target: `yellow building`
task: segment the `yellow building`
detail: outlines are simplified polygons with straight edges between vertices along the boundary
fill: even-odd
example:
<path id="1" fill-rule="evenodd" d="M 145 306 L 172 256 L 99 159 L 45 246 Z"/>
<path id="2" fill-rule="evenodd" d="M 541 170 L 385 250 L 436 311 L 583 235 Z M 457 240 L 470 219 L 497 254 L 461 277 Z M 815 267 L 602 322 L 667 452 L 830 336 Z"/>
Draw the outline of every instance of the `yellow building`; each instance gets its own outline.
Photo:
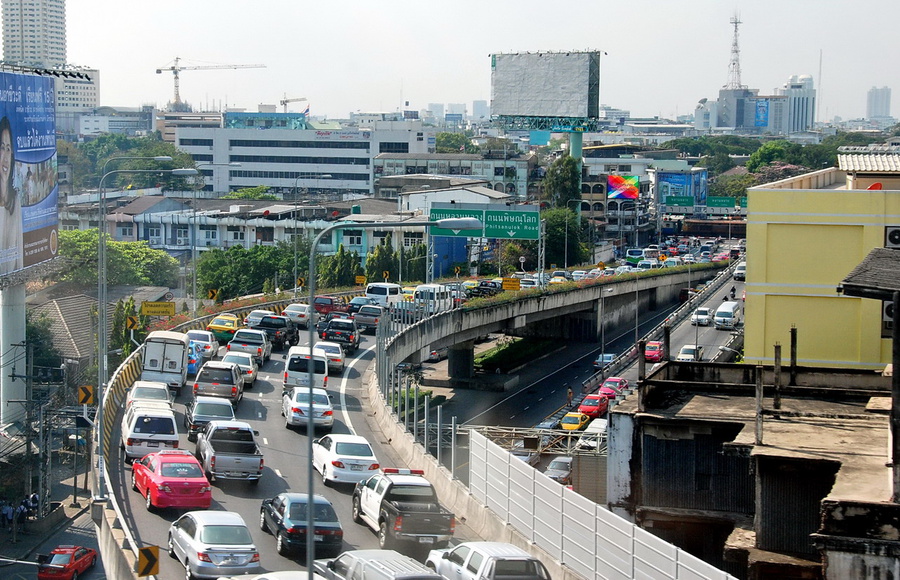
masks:
<path id="1" fill-rule="evenodd" d="M 881 146 L 872 148 L 857 148 L 839 155 L 839 166 L 748 189 L 746 304 L 745 309 L 745 363 L 773 364 L 775 344 L 781 344 L 783 364 L 789 363 L 791 326 L 797 327 L 797 357 L 799 365 L 882 370 L 891 357 L 890 329 L 883 319 L 884 304 L 875 300 L 843 296 L 837 290 L 840 283 L 873 248 L 888 246 L 900 248 L 900 147 Z"/>

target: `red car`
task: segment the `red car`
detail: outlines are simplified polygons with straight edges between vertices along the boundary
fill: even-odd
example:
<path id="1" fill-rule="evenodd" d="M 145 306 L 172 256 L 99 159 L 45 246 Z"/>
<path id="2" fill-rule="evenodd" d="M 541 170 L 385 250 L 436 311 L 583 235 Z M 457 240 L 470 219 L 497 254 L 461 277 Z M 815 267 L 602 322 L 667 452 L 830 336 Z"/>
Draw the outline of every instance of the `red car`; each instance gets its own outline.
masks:
<path id="1" fill-rule="evenodd" d="M 648 341 L 645 346 L 644 357 L 647 362 L 660 362 L 663 358 L 664 349 L 662 342 L 656 341 Z"/>
<path id="2" fill-rule="evenodd" d="M 212 497 L 212 489 L 200 463 L 188 450 L 164 450 L 146 455 L 140 460 L 132 463 L 132 488 L 145 497 L 147 509 L 173 507 L 177 508 L 210 509 Z"/>
<path id="3" fill-rule="evenodd" d="M 577 411 L 593 419 L 599 417 L 607 412 L 609 404 L 609 400 L 605 395 L 598 393 L 585 395 Z"/>
<path id="4" fill-rule="evenodd" d="M 627 379 L 619 377 L 608 377 L 602 384 L 599 390 L 600 394 L 604 395 L 609 399 L 613 399 L 627 387 L 628 383 Z"/>
<path id="5" fill-rule="evenodd" d="M 39 567 L 37 575 L 38 580 L 72 580 L 94 566 L 98 556 L 97 551 L 91 548 L 71 545 L 60 545 L 55 548 L 45 557 L 39 555 Z"/>

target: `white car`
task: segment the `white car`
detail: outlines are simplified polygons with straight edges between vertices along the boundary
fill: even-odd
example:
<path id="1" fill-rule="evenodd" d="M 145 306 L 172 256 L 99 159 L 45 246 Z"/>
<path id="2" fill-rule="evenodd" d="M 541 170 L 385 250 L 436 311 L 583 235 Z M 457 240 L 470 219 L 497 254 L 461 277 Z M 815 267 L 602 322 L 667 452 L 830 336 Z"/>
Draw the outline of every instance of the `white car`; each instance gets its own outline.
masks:
<path id="1" fill-rule="evenodd" d="M 369 443 L 364 437 L 347 434 L 329 434 L 313 441 L 313 463 L 315 468 L 322 476 L 324 485 L 328 486 L 331 483 L 354 483 L 364 480 L 378 472 L 380 466 Z"/>
<path id="2" fill-rule="evenodd" d="M 217 578 L 223 576 L 261 572 L 259 554 L 246 524 L 238 513 L 212 510 L 186 512 L 169 527 L 167 546 L 169 555 L 177 560 L 185 566 L 187 578 Z"/>
<path id="3" fill-rule="evenodd" d="M 587 274 L 587 271 L 583 270 L 576 270 L 572 271 L 571 276 L 573 281 L 578 281 L 584 279 Z"/>
<path id="4" fill-rule="evenodd" d="M 133 403 L 140 401 L 151 401 L 168 403 L 171 408 L 172 401 L 171 395 L 167 385 L 164 383 L 152 381 L 147 381 L 137 380 L 128 391 L 125 404 L 125 409 L 129 408 Z"/>
<path id="5" fill-rule="evenodd" d="M 713 315 L 711 308 L 702 307 L 696 309 L 691 316 L 690 321 L 691 325 L 708 326 L 710 325 Z"/>
<path id="6" fill-rule="evenodd" d="M 477 541 L 462 543 L 452 548 L 430 551 L 426 559 L 426 565 L 444 577 L 456 580 L 475 580 L 487 578 L 498 580 L 502 578 L 511 578 L 533 580 L 550 580 L 550 575 L 545 566 L 536 558 L 518 547 L 506 543 Z"/>
<path id="7" fill-rule="evenodd" d="M 200 353 L 205 360 L 211 360 L 218 355 L 220 344 L 212 332 L 204 330 L 187 330 L 186 334 L 189 340 L 194 342 L 199 348 Z"/>
<path id="8" fill-rule="evenodd" d="M 296 427 L 306 428 L 309 410 L 310 390 L 308 386 L 300 386 L 286 390 L 283 396 L 282 414 L 285 418 L 285 427 L 289 429 Z M 334 419 L 334 410 L 328 393 L 323 388 L 312 388 L 312 411 L 314 428 L 321 428 L 329 430 L 333 427 Z"/>
<path id="9" fill-rule="evenodd" d="M 326 358 L 329 372 L 335 370 L 339 375 L 343 372 L 345 364 L 345 360 L 343 348 L 339 343 L 325 341 L 315 342 L 314 351 L 318 350 Z"/>
<path id="10" fill-rule="evenodd" d="M 258 375 L 259 367 L 254 357 L 250 353 L 236 352 L 229 352 L 222 358 L 222 362 L 231 362 L 238 365 L 244 378 L 244 384 L 247 389 L 252 388 Z"/>
<path id="11" fill-rule="evenodd" d="M 311 321 L 314 325 L 317 319 L 315 310 L 306 304 L 289 304 L 284 310 L 282 314 L 287 317 L 300 326 L 304 328 L 308 328 L 308 325 Z"/>
<path id="12" fill-rule="evenodd" d="M 682 346 L 675 360 L 681 362 L 687 362 L 702 361 L 703 347 L 699 345 L 688 344 L 683 346 Z"/>

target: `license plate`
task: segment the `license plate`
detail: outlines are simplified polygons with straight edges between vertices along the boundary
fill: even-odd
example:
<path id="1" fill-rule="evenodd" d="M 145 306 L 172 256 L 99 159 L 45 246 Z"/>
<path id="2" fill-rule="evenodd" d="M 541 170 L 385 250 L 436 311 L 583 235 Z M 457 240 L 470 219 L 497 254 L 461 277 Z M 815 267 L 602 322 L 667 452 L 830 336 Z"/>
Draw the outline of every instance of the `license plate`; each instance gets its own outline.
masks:
<path id="1" fill-rule="evenodd" d="M 323 536 L 315 535 L 314 537 L 314 541 L 319 542 L 325 541 Z"/>
<path id="2" fill-rule="evenodd" d="M 355 464 L 351 464 L 350 466 L 350 470 L 353 471 L 361 471 L 363 466 L 361 465 Z"/>
<path id="3" fill-rule="evenodd" d="M 434 542 L 434 538 L 432 537 L 420 537 L 419 539 L 419 543 L 426 544 L 433 544 Z"/>
<path id="4" fill-rule="evenodd" d="M 157 441 L 150 441 L 147 443 L 149 447 L 157 447 L 159 446 L 159 442 Z"/>

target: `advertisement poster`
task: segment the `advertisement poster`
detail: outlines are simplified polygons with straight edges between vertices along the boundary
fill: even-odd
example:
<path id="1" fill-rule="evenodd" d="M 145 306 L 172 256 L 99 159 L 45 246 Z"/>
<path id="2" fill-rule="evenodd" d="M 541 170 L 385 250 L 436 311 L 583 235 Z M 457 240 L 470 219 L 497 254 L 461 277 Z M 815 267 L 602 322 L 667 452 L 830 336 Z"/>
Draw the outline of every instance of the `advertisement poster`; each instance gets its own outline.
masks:
<path id="1" fill-rule="evenodd" d="M 607 199 L 629 199 L 634 200 L 639 198 L 639 176 L 608 175 L 608 188 Z"/>
<path id="2" fill-rule="evenodd" d="M 58 250 L 58 197 L 54 86 L 51 77 L 0 72 L 0 275 L 5 275 L 53 258 Z"/>

